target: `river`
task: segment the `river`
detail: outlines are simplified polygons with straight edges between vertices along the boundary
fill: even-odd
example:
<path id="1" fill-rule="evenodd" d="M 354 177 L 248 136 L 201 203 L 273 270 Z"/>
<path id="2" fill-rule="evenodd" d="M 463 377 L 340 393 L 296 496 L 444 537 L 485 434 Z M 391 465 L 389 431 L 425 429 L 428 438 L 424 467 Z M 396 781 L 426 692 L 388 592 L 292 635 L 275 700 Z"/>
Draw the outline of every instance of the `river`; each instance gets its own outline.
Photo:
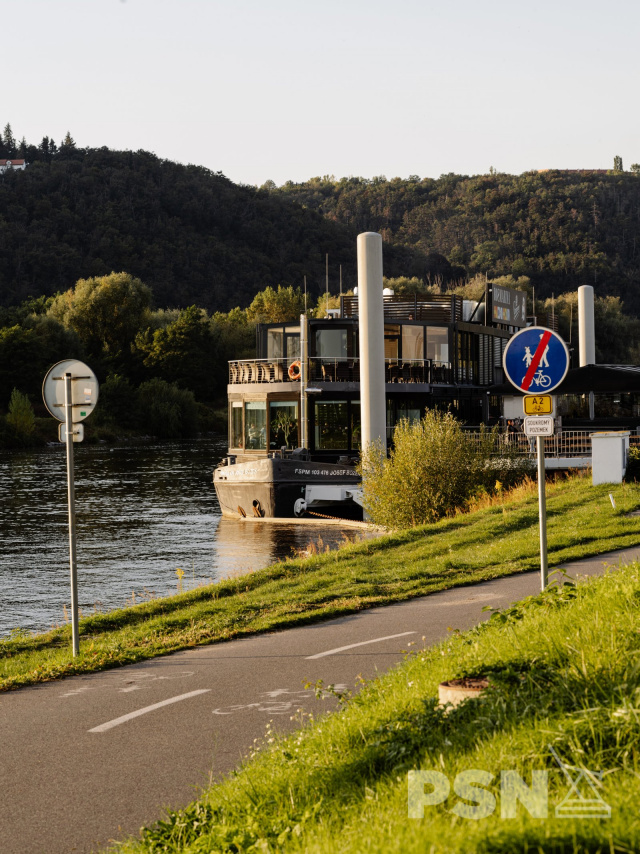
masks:
<path id="1" fill-rule="evenodd" d="M 212 482 L 213 469 L 226 450 L 226 438 L 219 437 L 179 444 L 75 445 L 75 458 L 79 608 L 84 615 L 140 602 L 146 597 L 167 595 L 231 576 L 244 574 L 291 556 L 313 544 L 317 549 L 332 548 L 363 536 L 362 531 L 335 526 L 271 525 L 222 519 Z M 7 636 L 12 630 L 45 631 L 66 621 L 70 600 L 65 446 L 57 445 L 34 451 L 0 453 L 0 636 Z M 181 582 L 176 573 L 179 568 L 184 573 Z"/>

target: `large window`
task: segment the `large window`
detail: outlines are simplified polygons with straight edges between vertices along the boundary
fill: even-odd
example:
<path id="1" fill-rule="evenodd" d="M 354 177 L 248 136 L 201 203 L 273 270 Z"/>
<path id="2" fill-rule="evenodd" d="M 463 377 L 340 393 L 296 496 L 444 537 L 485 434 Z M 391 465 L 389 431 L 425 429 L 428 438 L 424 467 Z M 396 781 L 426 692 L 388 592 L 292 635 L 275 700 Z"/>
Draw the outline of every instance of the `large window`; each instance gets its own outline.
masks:
<path id="1" fill-rule="evenodd" d="M 244 448 L 243 423 L 243 406 L 242 401 L 232 401 L 231 406 L 231 440 L 230 444 L 232 448 Z"/>
<path id="2" fill-rule="evenodd" d="M 315 401 L 315 446 L 317 450 L 330 450 L 335 449 L 348 450 L 348 401 Z"/>
<path id="3" fill-rule="evenodd" d="M 386 359 L 397 361 L 399 357 L 400 325 L 385 324 L 384 329 L 384 355 Z"/>
<path id="4" fill-rule="evenodd" d="M 424 326 L 408 325 L 404 324 L 402 327 L 402 355 L 404 360 L 411 361 L 424 359 Z"/>
<path id="5" fill-rule="evenodd" d="M 270 403 L 269 410 L 270 438 L 269 444 L 271 449 L 279 449 L 283 447 L 292 448 L 297 447 L 298 441 L 298 404 L 294 401 L 275 401 Z"/>
<path id="6" fill-rule="evenodd" d="M 266 450 L 266 401 L 245 402 L 245 448 L 248 450 Z"/>
<path id="7" fill-rule="evenodd" d="M 347 346 L 347 330 L 339 328 L 322 328 L 315 331 L 315 348 L 317 357 L 334 358 L 347 358 L 348 353 Z"/>
<path id="8" fill-rule="evenodd" d="M 439 327 L 427 326 L 427 358 L 438 363 L 449 363 L 448 329 L 445 327 Z"/>
<path id="9" fill-rule="evenodd" d="M 283 357 L 283 328 L 278 328 L 276 329 L 269 329 L 267 332 L 267 359 L 279 359 Z"/>
<path id="10" fill-rule="evenodd" d="M 300 334 L 299 327 L 285 327 L 286 352 L 287 360 L 292 361 L 300 359 Z"/>

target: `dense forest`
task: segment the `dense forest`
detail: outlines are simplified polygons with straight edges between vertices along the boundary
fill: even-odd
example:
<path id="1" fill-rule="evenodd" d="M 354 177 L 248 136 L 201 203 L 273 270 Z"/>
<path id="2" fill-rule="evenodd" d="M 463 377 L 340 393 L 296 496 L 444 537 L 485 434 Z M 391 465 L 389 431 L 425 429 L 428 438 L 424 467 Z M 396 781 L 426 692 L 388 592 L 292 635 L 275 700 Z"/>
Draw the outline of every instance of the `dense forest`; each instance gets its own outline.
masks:
<path id="1" fill-rule="evenodd" d="M 481 273 L 491 277 L 507 275 L 528 276 L 540 297 L 562 294 L 583 284 L 592 284 L 599 296 L 621 296 L 628 310 L 640 315 L 640 167 L 634 165 L 631 172 L 623 172 L 620 158 L 615 158 L 617 169 L 610 172 L 584 171 L 558 171 L 530 172 L 518 176 L 496 173 L 472 177 L 450 174 L 435 180 L 414 176 L 407 179 L 315 178 L 299 185 L 289 182 L 278 188 L 269 184 L 272 195 L 287 197 L 333 221 L 354 227 L 356 231 L 369 230 L 380 231 L 387 245 L 402 246 L 418 251 L 426 260 L 430 255 L 436 269 L 415 274 L 429 281 L 449 280 Z"/>
<path id="2" fill-rule="evenodd" d="M 316 296 L 325 286 L 325 256 L 329 254 L 331 282 L 337 287 L 341 264 L 346 288 L 355 285 L 355 228 L 335 222 L 287 198 L 248 186 L 237 186 L 223 175 L 198 166 L 182 166 L 147 153 L 78 148 L 70 136 L 59 146 L 46 137 L 39 146 L 15 143 L 9 126 L 0 137 L 0 157 L 26 158 L 28 165 L 24 171 L 5 170 L 0 176 L 0 305 L 16 305 L 29 297 L 50 296 L 83 278 L 124 270 L 143 280 L 152 290 L 156 307 L 185 307 L 194 303 L 213 311 L 248 305 L 258 291 L 276 284 L 302 286 L 306 275 L 310 294 Z M 389 247 L 385 261 L 388 275 L 417 274 L 414 250 Z"/>

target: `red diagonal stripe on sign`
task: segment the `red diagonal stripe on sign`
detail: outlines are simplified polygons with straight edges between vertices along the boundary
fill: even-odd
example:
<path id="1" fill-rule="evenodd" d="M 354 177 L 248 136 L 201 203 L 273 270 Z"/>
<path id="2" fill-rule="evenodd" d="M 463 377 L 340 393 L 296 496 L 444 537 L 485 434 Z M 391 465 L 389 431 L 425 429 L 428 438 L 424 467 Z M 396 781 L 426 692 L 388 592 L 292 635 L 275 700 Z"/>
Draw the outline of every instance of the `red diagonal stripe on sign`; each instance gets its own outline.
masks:
<path id="1" fill-rule="evenodd" d="M 530 365 L 520 386 L 523 390 L 528 391 L 548 343 L 551 338 L 552 333 L 550 331 L 546 331 L 541 337 L 540 343 L 537 347 Z"/>

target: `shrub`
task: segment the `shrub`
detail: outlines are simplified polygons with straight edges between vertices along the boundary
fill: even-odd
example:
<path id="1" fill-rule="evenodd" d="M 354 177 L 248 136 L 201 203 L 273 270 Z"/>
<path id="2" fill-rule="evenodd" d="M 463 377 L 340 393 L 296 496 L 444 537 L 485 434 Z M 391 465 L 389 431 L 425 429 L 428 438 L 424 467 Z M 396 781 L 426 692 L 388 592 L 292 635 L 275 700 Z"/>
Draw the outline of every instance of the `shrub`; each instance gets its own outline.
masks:
<path id="1" fill-rule="evenodd" d="M 26 394 L 21 393 L 18 389 L 14 388 L 11 395 L 6 420 L 7 425 L 14 431 L 16 438 L 28 440 L 33 436 L 35 429 L 35 417 L 33 408 Z"/>
<path id="2" fill-rule="evenodd" d="M 628 458 L 625 476 L 625 480 L 628 482 L 634 482 L 640 480 L 640 447 L 636 446 L 629 447 Z"/>
<path id="3" fill-rule="evenodd" d="M 140 427 L 163 439 L 182 439 L 195 437 L 198 428 L 197 406 L 193 393 L 160 379 L 152 379 L 142 384 L 138 390 L 138 418 Z"/>
<path id="4" fill-rule="evenodd" d="M 532 469 L 528 460 L 518 461 L 511 451 L 496 456 L 496 433 L 488 429 L 481 430 L 480 437 L 467 435 L 452 414 L 430 410 L 420 422 L 400 421 L 395 430 L 393 448 L 388 459 L 376 446 L 364 453 L 361 466 L 363 476 L 364 506 L 373 522 L 393 528 L 405 528 L 431 522 L 465 508 L 474 496 L 483 491 L 492 492 L 501 479 L 501 486 L 511 486 Z"/>

